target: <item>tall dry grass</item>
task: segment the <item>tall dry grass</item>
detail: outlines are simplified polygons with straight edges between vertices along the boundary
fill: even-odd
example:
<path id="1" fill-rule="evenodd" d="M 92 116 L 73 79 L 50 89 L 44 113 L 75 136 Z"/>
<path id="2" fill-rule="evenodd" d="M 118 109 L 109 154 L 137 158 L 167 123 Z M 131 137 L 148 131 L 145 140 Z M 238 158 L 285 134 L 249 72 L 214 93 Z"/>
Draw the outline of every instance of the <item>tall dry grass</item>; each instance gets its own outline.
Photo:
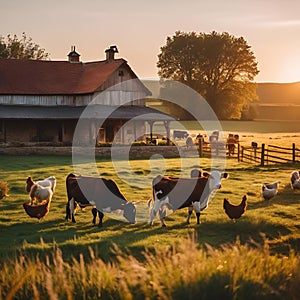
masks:
<path id="1" fill-rule="evenodd" d="M 287 256 L 271 255 L 266 240 L 263 246 L 243 245 L 239 242 L 216 249 L 209 246 L 199 248 L 192 238 L 183 241 L 180 245 L 165 248 L 155 247 L 153 252 L 146 250 L 140 260 L 130 254 L 122 253 L 116 245 L 111 251 L 116 259 L 111 262 L 106 262 L 96 257 L 94 252 L 90 247 L 90 256 L 87 262 L 82 254 L 79 258 L 65 261 L 61 250 L 57 248 L 43 262 L 38 256 L 34 259 L 29 259 L 21 255 L 17 260 L 5 262 L 1 267 L 0 280 L 0 299 L 155 299 L 298 299 L 300 291 L 300 257 L 293 252 Z"/>

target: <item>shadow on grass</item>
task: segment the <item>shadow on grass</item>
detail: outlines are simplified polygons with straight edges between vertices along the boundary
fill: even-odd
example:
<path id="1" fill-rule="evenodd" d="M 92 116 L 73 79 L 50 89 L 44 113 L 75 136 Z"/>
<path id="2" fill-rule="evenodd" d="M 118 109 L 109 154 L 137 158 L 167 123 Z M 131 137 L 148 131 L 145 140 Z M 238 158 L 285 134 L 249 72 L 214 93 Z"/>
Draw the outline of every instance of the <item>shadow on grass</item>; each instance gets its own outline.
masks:
<path id="1" fill-rule="evenodd" d="M 198 243 L 203 246 L 207 244 L 217 248 L 224 244 L 233 243 L 238 239 L 243 243 L 250 243 L 254 242 L 263 245 L 265 241 L 265 237 L 272 242 L 282 236 L 288 235 L 291 231 L 281 224 L 276 226 L 262 222 L 253 223 L 246 217 L 235 223 L 229 221 L 216 223 L 212 222 L 203 223 L 199 225 L 188 225 L 184 223 L 180 223 L 169 225 L 165 228 L 162 228 L 159 223 L 150 227 L 148 224 L 138 224 L 132 225 L 112 219 L 105 220 L 102 228 L 84 223 L 85 224 L 75 223 L 77 224 L 62 222 L 61 220 L 49 221 L 45 221 L 41 223 L 22 223 L 0 228 L 0 232 L 5 232 L 5 236 L 14 235 L 12 243 L 3 247 L 3 240 L 1 243 L 1 253 L 0 260 L 17 256 L 21 253 L 26 256 L 33 257 L 37 255 L 42 258 L 52 253 L 54 248 L 59 247 L 62 251 L 64 259 L 68 260 L 72 257 L 78 258 L 81 253 L 86 257 L 89 257 L 89 252 L 92 248 L 96 256 L 101 258 L 106 261 L 115 258 L 115 255 L 110 251 L 114 244 L 122 251 L 129 251 L 142 260 L 142 252 L 146 249 L 141 243 L 134 245 L 136 243 L 144 240 L 149 237 L 157 235 L 161 241 L 168 238 L 171 235 L 177 235 L 178 231 L 182 230 L 186 231 L 186 239 L 189 235 L 193 235 Z M 272 245 L 271 250 L 278 253 L 285 253 L 291 249 L 299 252 L 300 241 L 299 237 L 281 243 L 277 242 Z M 178 239 L 177 242 L 182 241 L 182 239 Z"/>
<path id="2" fill-rule="evenodd" d="M 72 157 L 63 155 L 57 156 L 53 160 L 53 156 L 39 155 L 14 155 L 0 154 L 0 163 L 1 169 L 13 171 L 27 171 L 30 169 L 36 169 L 48 167 L 53 167 L 57 166 L 58 167 L 67 166 L 72 164 Z"/>

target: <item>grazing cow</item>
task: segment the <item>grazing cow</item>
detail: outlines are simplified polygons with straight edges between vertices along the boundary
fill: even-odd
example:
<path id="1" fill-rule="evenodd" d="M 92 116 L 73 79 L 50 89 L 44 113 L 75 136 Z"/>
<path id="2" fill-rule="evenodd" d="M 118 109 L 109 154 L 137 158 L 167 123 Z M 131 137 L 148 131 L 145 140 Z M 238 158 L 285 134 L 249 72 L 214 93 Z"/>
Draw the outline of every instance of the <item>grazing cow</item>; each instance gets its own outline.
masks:
<path id="1" fill-rule="evenodd" d="M 300 171 L 293 171 L 291 174 L 291 185 L 292 189 L 300 189 Z"/>
<path id="2" fill-rule="evenodd" d="M 92 209 L 93 215 L 93 223 L 95 224 L 97 211 L 100 219 L 99 226 L 102 226 L 103 212 L 108 212 L 120 210 L 128 222 L 135 223 L 136 211 L 135 205 L 131 202 L 128 202 L 120 191 L 117 185 L 113 180 L 96 177 L 82 176 L 81 175 L 69 174 L 66 179 L 66 185 L 68 200 L 66 208 L 66 220 L 70 219 L 75 222 L 74 212 L 77 204 L 81 207 L 90 206 L 96 206 L 97 210 Z"/>
<path id="3" fill-rule="evenodd" d="M 174 130 L 173 133 L 173 138 L 176 139 L 176 138 L 181 139 L 187 138 L 189 135 L 190 134 L 186 131 L 178 130 Z"/>
<path id="4" fill-rule="evenodd" d="M 221 180 L 228 177 L 228 173 L 221 173 L 218 171 L 212 171 L 210 175 L 206 177 L 186 178 L 177 178 L 162 176 L 160 175 L 153 179 L 153 199 L 154 201 L 152 209 L 150 213 L 150 224 L 151 226 L 158 211 L 162 227 L 166 226 L 164 219 L 166 215 L 166 207 L 174 211 L 183 208 L 187 207 L 188 209 L 187 223 L 189 224 L 193 210 L 196 210 L 197 224 L 200 224 L 200 211 L 206 209 L 207 207 L 213 191 L 221 188 Z"/>

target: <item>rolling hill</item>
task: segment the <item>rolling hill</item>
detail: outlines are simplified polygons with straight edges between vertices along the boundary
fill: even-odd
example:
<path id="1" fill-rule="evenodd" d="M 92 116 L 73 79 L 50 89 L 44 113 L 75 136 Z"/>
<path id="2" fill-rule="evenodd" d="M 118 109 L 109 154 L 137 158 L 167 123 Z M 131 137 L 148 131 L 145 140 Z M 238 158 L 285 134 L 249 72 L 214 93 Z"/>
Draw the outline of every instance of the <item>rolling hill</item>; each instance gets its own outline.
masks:
<path id="1" fill-rule="evenodd" d="M 256 114 L 255 119 L 276 120 L 289 120 L 291 121 L 300 119 L 300 82 L 295 82 L 293 83 L 258 83 L 257 89 L 257 93 L 259 100 L 255 105 Z"/>
<path id="2" fill-rule="evenodd" d="M 300 120 L 300 82 L 295 82 L 293 83 L 257 83 L 257 94 L 259 98 L 259 101 L 252 103 L 255 111 L 254 119 L 277 120 Z M 160 92 L 160 84 L 156 81 L 149 80 L 144 82 L 144 83 L 153 93 L 152 97 L 147 100 L 148 105 L 169 114 L 174 115 L 182 119 L 189 119 L 190 117 L 179 107 L 171 103 L 163 103 L 162 101 L 158 100 Z"/>
<path id="3" fill-rule="evenodd" d="M 300 105 L 300 82 L 295 82 L 293 83 L 258 83 L 257 86 L 257 93 L 259 97 L 259 101 L 260 103 L 264 103 L 283 104 L 283 103 L 288 104 Z"/>

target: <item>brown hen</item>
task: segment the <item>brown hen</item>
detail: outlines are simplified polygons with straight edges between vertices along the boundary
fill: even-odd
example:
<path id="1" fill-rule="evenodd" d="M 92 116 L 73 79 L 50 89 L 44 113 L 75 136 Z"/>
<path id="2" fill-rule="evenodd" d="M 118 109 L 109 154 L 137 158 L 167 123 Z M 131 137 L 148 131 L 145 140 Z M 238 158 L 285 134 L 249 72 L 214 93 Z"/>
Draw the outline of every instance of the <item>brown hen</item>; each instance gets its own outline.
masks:
<path id="1" fill-rule="evenodd" d="M 37 218 L 39 220 L 43 218 L 48 214 L 50 206 L 50 201 L 45 200 L 40 203 L 36 205 L 31 205 L 30 203 L 26 202 L 23 203 L 23 207 L 28 215 L 33 218 Z"/>
<path id="2" fill-rule="evenodd" d="M 239 218 L 245 213 L 247 205 L 247 197 L 248 196 L 244 195 L 240 204 L 239 205 L 235 205 L 231 204 L 227 198 L 224 198 L 223 207 L 225 211 L 229 218 L 235 221 L 235 220 Z"/>

